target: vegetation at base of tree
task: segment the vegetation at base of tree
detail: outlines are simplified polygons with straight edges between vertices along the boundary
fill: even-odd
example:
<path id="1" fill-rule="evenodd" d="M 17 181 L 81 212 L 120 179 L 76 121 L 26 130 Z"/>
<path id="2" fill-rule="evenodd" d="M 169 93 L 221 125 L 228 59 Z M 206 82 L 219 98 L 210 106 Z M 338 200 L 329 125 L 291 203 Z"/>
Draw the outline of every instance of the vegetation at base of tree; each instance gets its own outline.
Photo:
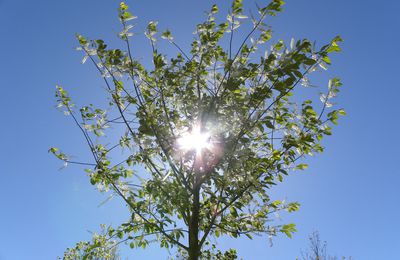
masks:
<path id="1" fill-rule="evenodd" d="M 226 19 L 219 21 L 218 6 L 213 5 L 204 22 L 197 25 L 189 52 L 180 47 L 169 30 L 159 32 L 157 22 L 151 20 L 145 33 L 151 47 L 152 66 L 146 66 L 133 53 L 143 53 L 135 48 L 133 28 L 136 17 L 129 10 L 127 4 L 121 2 L 117 13 L 123 28 L 118 35 L 125 49 L 111 48 L 101 39 L 92 40 L 80 35 L 76 35 L 85 61 L 90 61 L 104 80 L 109 106 L 101 108 L 91 105 L 78 107 L 63 87 L 57 86 L 56 95 L 59 109 L 71 117 L 81 133 L 91 155 L 92 161 L 76 161 L 70 156 L 56 148 L 50 148 L 51 152 L 66 164 L 85 165 L 90 182 L 102 192 L 110 192 L 120 198 L 132 216 L 118 226 L 105 228 L 105 234 L 95 235 L 91 241 L 81 242 L 66 251 L 63 259 L 111 259 L 111 251 L 117 245 L 126 244 L 133 248 L 145 248 L 151 243 L 157 243 L 164 248 L 177 250 L 182 257 L 190 259 L 208 258 L 235 259 L 237 252 L 233 249 L 221 253 L 212 242 L 221 237 L 246 238 L 262 236 L 269 240 L 281 232 L 290 238 L 296 230 L 295 223 L 279 224 L 273 221 L 280 212 L 293 212 L 299 210 L 299 203 L 274 200 L 269 195 L 270 188 L 282 182 L 292 170 L 303 170 L 307 168 L 303 158 L 323 151 L 322 138 L 332 133 L 331 126 L 337 123 L 338 116 L 346 114 L 343 109 L 334 109 L 333 101 L 342 84 L 337 77 L 328 81 L 327 87 L 321 88 L 312 85 L 309 77 L 313 72 L 326 70 L 331 64 L 331 54 L 340 51 L 341 37 L 335 37 L 327 44 L 319 47 L 307 39 L 291 40 L 288 45 L 282 40 L 272 40 L 274 30 L 265 22 L 267 17 L 276 16 L 282 9 L 283 1 L 275 0 L 264 6 L 258 6 L 256 14 L 245 15 L 242 0 L 234 0 Z M 177 54 L 170 58 L 159 49 L 158 40 L 165 40 L 175 47 Z"/>

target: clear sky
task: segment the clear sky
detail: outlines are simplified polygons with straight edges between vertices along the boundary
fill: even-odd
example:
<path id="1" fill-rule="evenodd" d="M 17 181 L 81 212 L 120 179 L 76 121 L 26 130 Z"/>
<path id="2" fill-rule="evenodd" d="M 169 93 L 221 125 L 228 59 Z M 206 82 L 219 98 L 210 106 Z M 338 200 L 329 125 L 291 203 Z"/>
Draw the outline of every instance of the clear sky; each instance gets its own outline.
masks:
<path id="1" fill-rule="evenodd" d="M 219 242 L 222 247 L 236 247 L 243 259 L 294 260 L 307 245 L 307 236 L 316 229 L 328 243 L 328 252 L 339 255 L 349 255 L 358 260 L 399 259 L 400 208 L 399 133 L 400 124 L 399 95 L 400 56 L 399 52 L 400 2 L 395 0 L 382 1 L 314 0 L 288 0 L 284 13 L 271 20 L 277 37 L 285 39 L 307 37 L 323 44 L 339 33 L 344 38 L 343 53 L 334 56 L 332 68 L 325 75 L 341 77 L 344 84 L 338 103 L 349 113 L 334 130 L 334 135 L 325 140 L 326 152 L 310 160 L 310 167 L 304 172 L 294 172 L 283 184 L 272 191 L 275 198 L 286 198 L 290 201 L 298 201 L 302 204 L 301 211 L 283 219 L 297 223 L 298 231 L 292 239 L 281 236 L 275 239 L 271 248 L 266 238 L 230 240 Z M 76 42 L 73 34 L 78 32 L 94 38 L 103 38 L 112 42 L 120 28 L 116 16 L 117 0 L 30 1 L 0 0 L 0 113 L 1 117 L 0 178 L 0 260 L 53 259 L 62 255 L 65 248 L 90 237 L 89 231 L 97 231 L 100 223 L 117 224 L 126 218 L 127 213 L 118 199 L 97 207 L 106 197 L 98 194 L 80 168 L 72 166 L 60 171 L 61 163 L 46 152 L 50 147 L 55 146 L 84 158 L 86 150 L 82 137 L 71 121 L 55 109 L 54 86 L 60 84 L 70 91 L 78 103 L 84 104 L 96 101 L 103 93 L 101 82 L 92 65 L 80 65 L 81 53 L 75 51 Z M 224 9 L 228 1 L 192 0 L 128 0 L 134 14 L 139 15 L 139 25 L 136 31 L 140 32 L 148 21 L 157 19 L 162 28 L 170 28 L 178 42 L 185 48 L 191 39 L 194 26 L 203 19 L 203 12 L 216 2 Z M 155 247 L 145 251 L 122 251 L 132 259 L 166 259 L 168 253 Z M 136 54 L 145 61 L 150 55 L 142 41 L 135 46 Z M 246 11 L 254 6 L 252 0 L 245 1 Z"/>

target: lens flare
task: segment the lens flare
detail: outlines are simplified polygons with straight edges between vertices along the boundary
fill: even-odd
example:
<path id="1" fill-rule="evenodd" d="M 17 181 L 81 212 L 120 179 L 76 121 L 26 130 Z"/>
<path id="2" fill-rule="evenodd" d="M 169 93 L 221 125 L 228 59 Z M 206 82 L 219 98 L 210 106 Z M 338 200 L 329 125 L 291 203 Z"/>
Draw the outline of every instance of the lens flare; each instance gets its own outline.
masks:
<path id="1" fill-rule="evenodd" d="M 210 146 L 210 134 L 208 133 L 201 132 L 200 128 L 193 128 L 192 132 L 184 134 L 182 137 L 177 140 L 178 146 L 179 144 L 180 149 L 188 151 L 190 150 L 194 150 L 197 152 L 195 153 L 200 153 L 204 149 L 208 149 Z"/>

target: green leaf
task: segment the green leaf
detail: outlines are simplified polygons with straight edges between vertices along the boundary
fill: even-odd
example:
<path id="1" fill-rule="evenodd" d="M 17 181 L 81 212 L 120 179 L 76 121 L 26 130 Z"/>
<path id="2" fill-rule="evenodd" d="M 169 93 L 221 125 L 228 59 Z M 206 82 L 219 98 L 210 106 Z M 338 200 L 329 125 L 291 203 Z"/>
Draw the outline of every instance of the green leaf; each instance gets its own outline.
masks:
<path id="1" fill-rule="evenodd" d="M 252 240 L 253 238 L 250 234 L 246 233 L 245 235 L 250 239 Z"/>
<path id="2" fill-rule="evenodd" d="M 242 14 L 239 14 L 235 15 L 235 18 L 238 19 L 246 19 L 249 17 L 247 16 Z"/>
<path id="3" fill-rule="evenodd" d="M 237 216 L 238 218 L 238 214 L 237 211 L 235 207 L 230 207 L 230 211 L 232 216 L 236 218 Z"/>
<path id="4" fill-rule="evenodd" d="M 125 2 L 120 2 L 120 10 L 123 11 L 127 10 L 128 9 L 128 5 L 125 4 Z"/>
<path id="5" fill-rule="evenodd" d="M 236 15 L 242 12 L 243 11 L 242 6 L 243 8 L 242 0 L 234 0 L 232 4 L 232 11 L 233 15 Z"/>
<path id="6" fill-rule="evenodd" d="M 338 44 L 338 43 L 343 41 L 343 39 L 339 36 L 337 36 L 331 41 L 331 45 L 329 47 L 328 46 L 327 53 L 336 52 L 340 52 L 341 50 L 341 49 Z"/>
<path id="7" fill-rule="evenodd" d="M 50 152 L 54 154 L 55 153 L 58 151 L 58 148 L 53 147 L 49 149 L 48 152 Z"/>
<path id="8" fill-rule="evenodd" d="M 296 166 L 296 169 L 300 170 L 304 170 L 308 168 L 308 165 L 306 164 L 300 164 Z"/>
<path id="9" fill-rule="evenodd" d="M 167 30 L 163 32 L 161 37 L 164 39 L 171 41 L 173 40 L 173 37 L 170 31 L 168 30 Z"/>
<path id="10" fill-rule="evenodd" d="M 88 42 L 84 36 L 83 38 L 83 36 L 78 34 L 77 36 L 76 34 L 76 36 L 78 40 L 80 45 L 86 45 Z"/>
<path id="11" fill-rule="evenodd" d="M 288 213 L 289 212 L 299 211 L 300 207 L 300 204 L 296 202 L 292 202 L 294 203 L 289 203 L 287 209 Z"/>
<path id="12" fill-rule="evenodd" d="M 269 5 L 264 8 L 259 9 L 259 12 L 262 14 L 266 13 L 272 16 L 276 16 L 277 12 L 278 12 L 282 11 L 282 7 L 285 3 L 284 1 L 280 0 L 273 0 Z"/>
<path id="13" fill-rule="evenodd" d="M 279 230 L 284 233 L 290 238 L 292 238 L 292 234 L 297 231 L 296 226 L 295 224 L 291 223 L 292 224 L 283 225 L 281 229 Z"/>
<path id="14" fill-rule="evenodd" d="M 282 201 L 278 200 L 276 200 L 271 203 L 269 204 L 273 207 L 276 208 L 278 208 L 278 206 L 282 204 Z"/>
<path id="15" fill-rule="evenodd" d="M 133 16 L 130 12 L 126 11 L 122 13 L 120 18 L 124 21 L 128 21 L 130 20 L 137 19 L 137 16 Z"/>
<path id="16" fill-rule="evenodd" d="M 211 9 L 211 13 L 214 14 L 216 14 L 219 10 L 217 5 L 215 4 L 214 4 Z"/>
<path id="17" fill-rule="evenodd" d="M 330 64 L 331 64 L 331 61 L 329 57 L 328 56 L 324 56 L 322 59 L 325 63 Z"/>
<path id="18" fill-rule="evenodd" d="M 272 31 L 270 30 L 265 30 L 265 32 L 264 30 L 260 36 L 260 40 L 261 42 L 265 42 L 269 41 L 272 37 Z"/>
<path id="19" fill-rule="evenodd" d="M 150 21 L 147 27 L 147 29 L 151 35 L 154 35 L 157 31 L 157 27 L 156 27 L 158 23 L 159 22 L 154 21 Z"/>

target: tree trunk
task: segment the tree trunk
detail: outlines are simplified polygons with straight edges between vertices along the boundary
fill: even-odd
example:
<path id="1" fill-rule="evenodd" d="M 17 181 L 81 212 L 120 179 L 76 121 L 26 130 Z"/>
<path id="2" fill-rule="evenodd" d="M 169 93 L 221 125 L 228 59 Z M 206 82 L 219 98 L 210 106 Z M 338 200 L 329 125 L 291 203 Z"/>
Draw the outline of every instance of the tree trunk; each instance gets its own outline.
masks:
<path id="1" fill-rule="evenodd" d="M 200 255 L 199 240 L 199 223 L 200 201 L 200 187 L 196 187 L 199 185 L 195 185 L 194 190 L 192 210 L 189 227 L 189 260 L 198 260 Z M 195 184 L 197 184 L 197 180 L 196 179 Z"/>

